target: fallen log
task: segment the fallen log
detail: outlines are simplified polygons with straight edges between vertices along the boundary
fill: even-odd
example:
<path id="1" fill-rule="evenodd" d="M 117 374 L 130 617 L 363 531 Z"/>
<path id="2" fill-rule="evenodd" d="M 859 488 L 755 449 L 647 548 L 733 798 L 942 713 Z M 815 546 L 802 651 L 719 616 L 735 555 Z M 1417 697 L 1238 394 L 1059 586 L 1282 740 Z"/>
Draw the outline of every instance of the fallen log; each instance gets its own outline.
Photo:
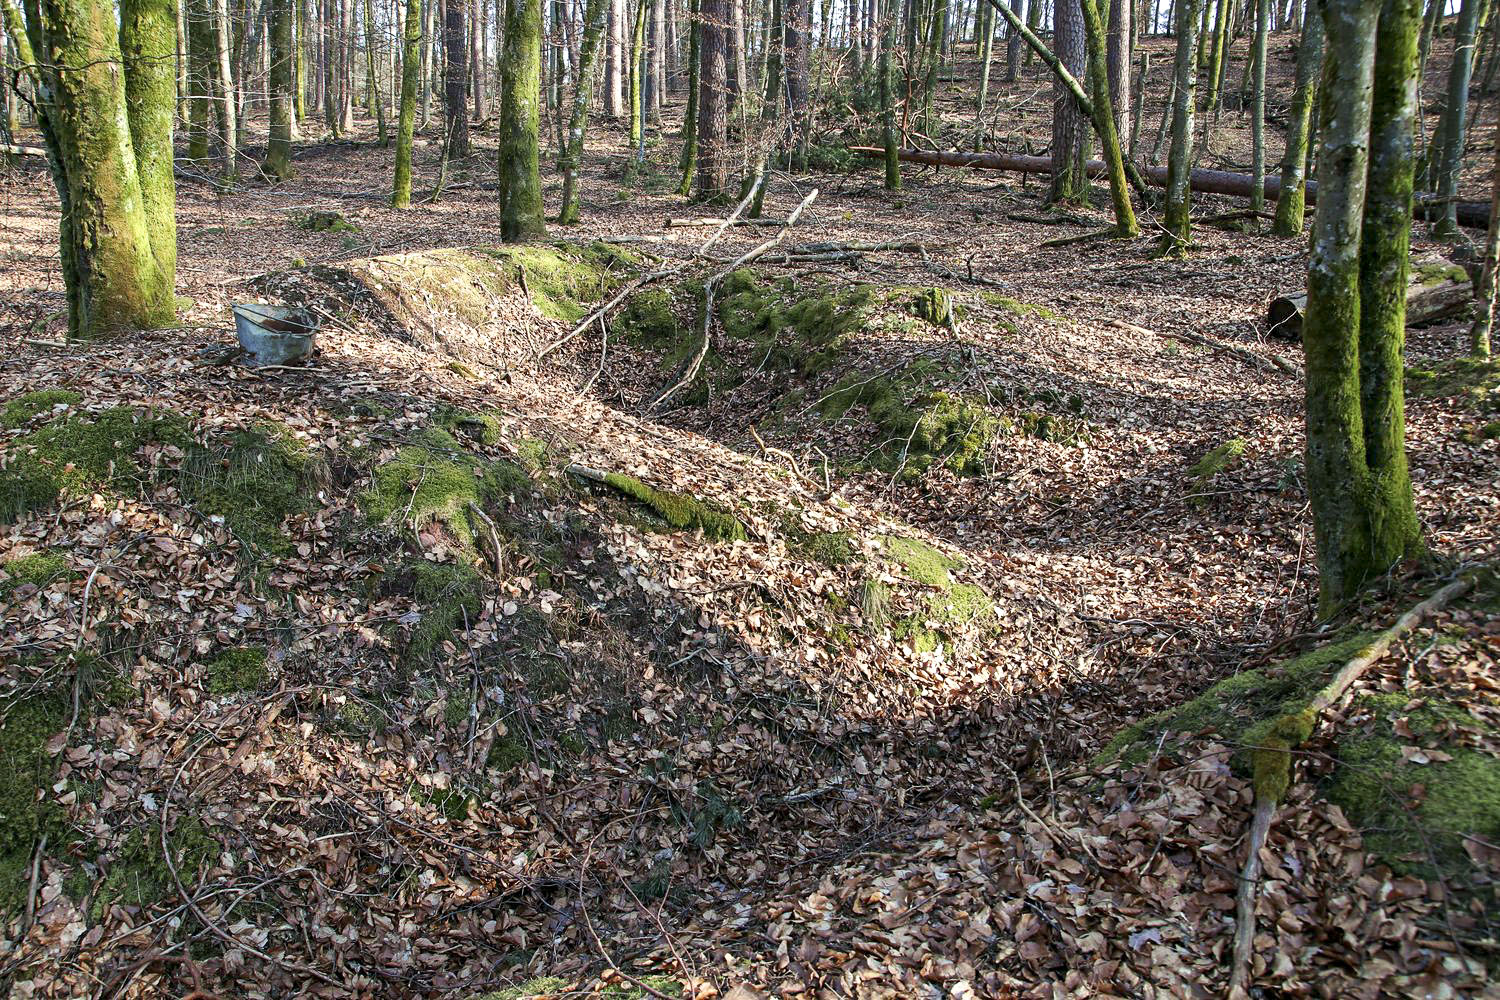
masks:
<path id="1" fill-rule="evenodd" d="M 897 154 L 902 161 L 932 165 L 1001 170 L 1050 175 L 1052 170 L 1051 157 L 1014 154 L 901 149 Z M 1254 184 L 1252 175 L 1202 168 L 1190 171 L 1190 188 L 1196 192 L 1249 198 Z M 1461 202 L 1457 203 L 1458 220 L 1461 225 L 1481 229 L 1489 227 L 1489 202 Z M 1427 218 L 1436 214 L 1444 202 L 1438 195 L 1418 193 L 1415 197 L 1417 217 Z M 1140 175 L 1152 186 L 1165 188 L 1167 181 L 1167 167 L 1147 165 L 1139 168 Z M 1282 184 L 1278 175 L 1272 174 L 1265 178 L 1263 189 L 1266 200 L 1277 200 Z M 881 147 L 849 146 L 850 153 L 870 158 L 882 158 L 885 152 Z M 1089 160 L 1085 166 L 1090 177 L 1103 177 L 1106 169 L 1102 160 Z M 1306 202 L 1310 205 L 1316 202 L 1317 183 L 1310 180 L 1306 182 Z"/>
<path id="2" fill-rule="evenodd" d="M 1439 255 L 1429 254 L 1412 261 L 1406 300 L 1406 322 L 1408 326 L 1418 326 L 1462 311 L 1474 298 L 1474 289 L 1468 272 L 1461 266 L 1450 262 Z M 1303 317 L 1307 296 L 1304 291 L 1277 297 L 1271 301 L 1267 312 L 1268 334 L 1294 341 L 1301 339 Z"/>
<path id="3" fill-rule="evenodd" d="M 0 143 L 0 155 L 30 156 L 41 157 L 46 157 L 47 153 L 44 148 L 31 146 Z"/>

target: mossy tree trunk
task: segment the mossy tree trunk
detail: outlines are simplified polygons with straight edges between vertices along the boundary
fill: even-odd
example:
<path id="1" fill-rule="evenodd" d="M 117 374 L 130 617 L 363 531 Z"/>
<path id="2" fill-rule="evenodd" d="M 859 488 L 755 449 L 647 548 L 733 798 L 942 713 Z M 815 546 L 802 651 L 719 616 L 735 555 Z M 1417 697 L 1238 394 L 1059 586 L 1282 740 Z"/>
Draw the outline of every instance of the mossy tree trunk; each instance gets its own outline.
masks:
<path id="1" fill-rule="evenodd" d="M 380 74 L 378 70 L 376 58 L 376 36 L 373 9 L 374 0 L 362 0 L 366 56 L 366 66 L 370 99 L 373 113 L 376 117 L 378 142 L 383 147 L 389 145 L 389 138 L 384 101 L 380 89 Z"/>
<path id="2" fill-rule="evenodd" d="M 1459 11 L 1453 59 L 1450 65 L 1447 98 L 1433 149 L 1433 187 L 1442 200 L 1442 214 L 1432 229 L 1435 238 L 1452 238 L 1459 234 L 1456 212 L 1456 204 L 1466 132 L 1468 96 L 1472 76 L 1475 41 L 1481 5 L 1480 0 L 1463 0 Z"/>
<path id="3" fill-rule="evenodd" d="M 881 5 L 880 46 L 878 65 L 880 96 L 882 115 L 882 140 L 884 148 L 884 185 L 887 190 L 900 190 L 901 178 L 899 155 L 899 139 L 896 121 L 895 73 L 893 52 L 896 42 L 896 17 L 892 5 L 895 0 L 885 0 Z"/>
<path id="4" fill-rule="evenodd" d="M 211 123 L 213 119 L 213 61 L 216 56 L 212 16 L 213 5 L 207 0 L 184 0 L 186 8 L 187 44 L 190 95 L 188 111 L 189 136 L 188 155 L 194 159 L 206 159 L 210 154 Z"/>
<path id="5" fill-rule="evenodd" d="M 1191 200 L 1190 181 L 1198 73 L 1197 60 L 1198 45 L 1195 33 L 1199 26 L 1198 5 L 1203 0 L 1177 0 L 1177 40 L 1174 65 L 1173 101 L 1164 218 L 1163 251 L 1172 254 L 1185 254 L 1191 239 L 1190 222 Z"/>
<path id="6" fill-rule="evenodd" d="M 444 32 L 444 120 L 448 155 L 453 158 L 468 156 L 470 151 L 468 92 L 469 80 L 469 38 L 465 3 L 460 0 L 450 0 L 446 5 Z"/>
<path id="7" fill-rule="evenodd" d="M 1323 133 L 1318 164 L 1320 191 L 1314 222 L 1303 337 L 1306 359 L 1307 474 L 1321 574 L 1321 605 L 1326 613 L 1336 609 L 1419 544 L 1419 531 L 1405 459 L 1401 356 L 1403 339 L 1413 163 L 1411 136 L 1420 9 L 1415 0 L 1356 0 L 1322 0 L 1327 45 L 1321 90 Z M 1378 73 L 1375 62 L 1377 47 L 1382 54 Z"/>
<path id="8" fill-rule="evenodd" d="M 1497 278 L 1497 271 L 1500 267 L 1500 125 L 1497 124 L 1495 138 L 1495 160 L 1491 179 L 1492 195 L 1489 227 L 1478 295 L 1476 316 L 1470 329 L 1470 347 L 1473 356 L 1483 358 L 1490 357 L 1493 321 L 1500 282 Z"/>
<path id="9" fill-rule="evenodd" d="M 175 246 L 175 190 L 172 178 L 172 128 L 175 109 L 175 12 L 168 0 L 123 0 L 118 24 L 110 0 L 27 0 L 27 37 L 37 69 L 39 109 L 63 211 L 60 227 L 60 250 L 69 306 L 69 330 L 73 336 L 90 336 L 169 323 L 174 319 Z"/>
<path id="10" fill-rule="evenodd" d="M 1107 62 L 1105 27 L 1099 7 L 1100 0 L 1080 0 L 1086 35 L 1094 125 L 1100 137 L 1108 177 L 1118 236 L 1131 239 L 1139 234 L 1139 227 L 1131 204 L 1129 184 L 1126 178 L 1117 120 L 1112 109 Z"/>
<path id="11" fill-rule="evenodd" d="M 684 197 L 690 194 L 696 171 L 697 151 L 697 106 L 700 77 L 700 0 L 690 0 L 688 30 L 689 34 L 687 94 L 683 128 L 683 145 L 679 163 L 681 178 L 677 192 Z"/>
<path id="12" fill-rule="evenodd" d="M 717 200 L 723 197 L 728 185 L 727 112 L 725 105 L 726 56 L 724 35 L 728 11 L 727 0 L 700 0 L 700 78 L 697 127 L 698 147 L 696 196 L 701 200 Z"/>
<path id="13" fill-rule="evenodd" d="M 1318 72 L 1322 54 L 1323 21 L 1314 3 L 1308 2 L 1304 16 L 1298 52 L 1293 97 L 1288 119 L 1286 146 L 1280 167 L 1280 189 L 1272 231 L 1278 236 L 1289 237 L 1301 234 L 1305 213 L 1306 167 L 1314 107 L 1316 101 Z"/>
<path id="14" fill-rule="evenodd" d="M 783 0 L 770 0 L 766 46 L 762 116 L 765 120 L 774 120 L 779 111 L 782 100 L 783 73 L 785 66 L 784 37 L 783 23 L 784 17 Z"/>
<path id="15" fill-rule="evenodd" d="M 782 51 L 784 78 L 784 93 L 780 96 L 785 102 L 784 109 L 789 116 L 787 127 L 793 130 L 793 145 L 800 148 L 802 144 L 801 126 L 806 112 L 806 104 L 809 98 L 811 17 L 812 8 L 811 0 L 781 0 L 783 38 Z"/>
<path id="16" fill-rule="evenodd" d="M 138 175 L 151 250 L 158 272 L 157 282 L 164 291 L 168 304 L 162 315 L 169 321 L 175 314 L 174 291 L 177 250 L 173 136 L 177 105 L 176 58 L 176 0 L 122 0 L 119 5 L 121 50 L 123 59 L 126 107 L 129 136 Z"/>
<path id="17" fill-rule="evenodd" d="M 501 56 L 501 98 L 499 114 L 499 195 L 502 237 L 507 242 L 521 242 L 546 235 L 539 171 L 539 119 L 542 30 L 542 0 L 507 0 L 504 38 Z"/>
<path id="18" fill-rule="evenodd" d="M 645 75 L 648 69 L 646 48 L 648 19 L 650 11 L 650 0 L 637 0 L 635 14 L 633 21 L 629 54 L 628 90 L 629 120 L 628 138 L 631 152 L 626 171 L 627 180 L 635 176 L 644 160 L 644 120 L 646 109 L 644 89 Z"/>
<path id="19" fill-rule="evenodd" d="M 291 154 L 292 132 L 292 90 L 294 82 L 293 61 L 293 0 L 272 0 L 270 34 L 271 63 L 270 82 L 269 139 L 263 169 L 268 176 L 285 179 L 292 175 Z"/>
<path id="20" fill-rule="evenodd" d="M 563 176 L 562 202 L 559 214 L 559 222 L 566 225 L 576 223 L 579 217 L 579 201 L 577 189 L 577 175 L 581 160 L 589 106 L 593 89 L 593 73 L 607 17 L 607 0 L 588 0 L 584 16 L 585 24 L 575 76 L 575 87 L 566 143 L 560 165 Z"/>
<path id="21" fill-rule="evenodd" d="M 1251 209 L 1259 214 L 1264 208 L 1266 60 L 1270 16 L 1270 0 L 1253 0 L 1255 22 L 1250 64 L 1252 99 L 1251 125 L 1252 129 L 1252 176 Z"/>
<path id="22" fill-rule="evenodd" d="M 391 205 L 399 210 L 411 206 L 412 145 L 415 122 L 417 94 L 420 84 L 422 25 L 422 0 L 407 0 L 401 64 L 402 80 L 396 139 L 394 181 Z"/>

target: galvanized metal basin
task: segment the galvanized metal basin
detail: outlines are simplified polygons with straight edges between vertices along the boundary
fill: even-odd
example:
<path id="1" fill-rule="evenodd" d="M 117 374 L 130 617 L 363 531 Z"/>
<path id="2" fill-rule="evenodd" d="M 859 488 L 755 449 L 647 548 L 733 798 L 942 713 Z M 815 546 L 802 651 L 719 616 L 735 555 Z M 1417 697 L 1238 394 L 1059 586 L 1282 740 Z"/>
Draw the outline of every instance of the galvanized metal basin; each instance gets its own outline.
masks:
<path id="1" fill-rule="evenodd" d="M 311 353 L 320 323 L 319 317 L 309 311 L 291 307 L 256 304 L 237 304 L 232 306 L 238 340 L 252 366 L 285 364 L 303 359 Z"/>

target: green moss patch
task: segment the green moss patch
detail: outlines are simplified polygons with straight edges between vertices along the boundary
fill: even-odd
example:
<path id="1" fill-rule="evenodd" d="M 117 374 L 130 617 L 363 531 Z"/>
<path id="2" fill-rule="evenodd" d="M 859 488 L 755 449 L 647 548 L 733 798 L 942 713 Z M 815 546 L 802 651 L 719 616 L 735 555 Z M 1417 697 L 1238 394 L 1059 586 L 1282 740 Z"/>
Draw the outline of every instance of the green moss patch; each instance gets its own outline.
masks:
<path id="1" fill-rule="evenodd" d="M 494 259 L 506 261 L 518 270 L 515 278 L 523 283 L 532 303 L 543 316 L 574 324 L 588 313 L 587 304 L 597 301 L 616 286 L 622 276 L 636 268 L 637 258 L 602 242 L 581 246 L 562 242 L 554 244 L 524 245 L 480 248 L 479 253 Z"/>
<path id="2" fill-rule="evenodd" d="M 701 530 L 706 538 L 716 540 L 743 540 L 747 537 L 744 525 L 738 518 L 728 512 L 687 495 L 654 488 L 633 477 L 618 473 L 610 473 L 605 475 L 605 483 L 616 491 L 648 509 L 672 528 L 680 530 Z"/>
<path id="3" fill-rule="evenodd" d="M 170 872 L 164 861 L 159 827 L 153 823 L 132 830 L 123 843 L 103 864 L 104 877 L 97 890 L 90 912 L 95 921 L 102 919 L 112 905 L 146 908 L 177 891 Z M 172 853 L 172 861 L 185 885 L 193 885 L 199 871 L 216 857 L 219 847 L 196 817 L 179 817 L 167 838 L 167 849 Z"/>
<path id="4" fill-rule="evenodd" d="M 951 294 L 947 290 L 937 287 L 929 287 L 920 290 L 911 300 L 910 307 L 915 315 L 931 324 L 941 327 L 952 327 L 956 317 L 954 304 Z"/>
<path id="5" fill-rule="evenodd" d="M 555 977 L 538 977 L 505 989 L 484 994 L 475 1000 L 534 1000 L 541 997 L 552 997 L 568 990 L 571 985 L 567 980 Z"/>
<path id="6" fill-rule="evenodd" d="M 283 429 L 269 424 L 231 434 L 224 440 L 210 446 L 194 445 L 187 449 L 177 481 L 184 498 L 202 515 L 220 517 L 236 538 L 263 551 L 284 556 L 292 549 L 283 525 L 290 516 L 308 511 L 312 505 L 314 471 L 306 448 Z"/>
<path id="7" fill-rule="evenodd" d="M 499 443 L 503 436 L 503 429 L 498 417 L 493 414 L 450 409 L 442 409 L 437 415 L 438 425 L 457 439 L 467 439 L 479 444 L 487 446 Z"/>
<path id="8" fill-rule="evenodd" d="M 177 415 L 159 416 L 120 406 L 90 417 L 76 415 L 54 422 L 12 443 L 9 460 L 0 472 L 0 523 L 10 523 L 31 512 L 53 506 L 63 492 L 84 492 L 103 488 L 132 489 L 140 487 L 145 477 L 134 456 L 146 443 L 155 442 L 186 448 L 192 443 L 185 421 Z"/>
<path id="9" fill-rule="evenodd" d="M 886 554 L 902 567 L 909 577 L 919 583 L 947 590 L 954 585 L 949 571 L 964 567 L 963 560 L 945 554 L 933 546 L 916 538 L 890 536 L 882 539 L 882 547 Z"/>
<path id="10" fill-rule="evenodd" d="M 881 375 L 871 378 L 860 372 L 850 372 L 820 402 L 820 411 L 826 419 L 842 418 L 853 406 L 863 407 L 881 436 L 872 454 L 872 465 L 886 471 L 899 472 L 902 478 L 915 478 L 935 466 L 944 467 L 959 475 L 979 475 L 985 473 L 989 448 L 1005 425 L 983 404 L 949 392 L 924 392 L 915 388 L 911 379 Z"/>
<path id="11" fill-rule="evenodd" d="M 49 389 L 26 393 L 8 402 L 0 413 L 0 427 L 7 429 L 16 429 L 41 416 L 53 414 L 58 408 L 75 405 L 81 401 L 81 397 L 78 393 L 61 389 Z"/>
<path id="12" fill-rule="evenodd" d="M 1207 731 L 1215 732 L 1224 741 L 1249 747 L 1266 738 L 1279 718 L 1298 713 L 1318 690 L 1325 686 L 1341 666 L 1369 645 L 1373 635 L 1359 634 L 1340 641 L 1328 643 L 1291 660 L 1260 669 L 1244 671 L 1222 679 L 1196 698 L 1132 725 L 1118 733 L 1099 755 L 1100 761 L 1120 757 L 1128 763 L 1144 761 L 1157 746 L 1161 735 L 1189 735 Z M 1250 772 L 1250 753 L 1243 751 L 1235 755 L 1235 768 L 1247 776 Z M 1176 746 L 1170 737 L 1165 745 Z"/>
<path id="13" fill-rule="evenodd" d="M 39 588 L 44 588 L 55 581 L 75 579 L 78 574 L 71 570 L 64 555 L 54 551 L 41 551 L 0 563 L 0 597 L 6 597 L 22 586 L 30 585 Z"/>
<path id="14" fill-rule="evenodd" d="M 1406 369 L 1406 393 L 1416 398 L 1453 398 L 1470 408 L 1484 412 L 1500 411 L 1500 360 L 1492 358 L 1456 357 L 1429 368 L 1410 367 Z"/>
<path id="15" fill-rule="evenodd" d="M 60 691 L 34 694 L 5 705 L 0 724 L 0 796 L 0 911 L 14 912 L 24 905 L 29 879 L 29 865 L 37 842 L 45 831 L 54 842 L 60 838 L 52 836 L 62 824 L 62 809 L 42 794 L 51 783 L 55 762 L 45 749 L 49 740 L 66 726 L 69 712 L 68 700 Z"/>
<path id="16" fill-rule="evenodd" d="M 456 631 L 476 622 L 482 609 L 483 582 L 479 573 L 469 565 L 413 560 L 403 564 L 390 574 L 382 588 L 383 592 L 408 595 L 416 605 L 420 616 L 404 634 L 396 633 L 403 638 L 398 660 L 406 669 L 434 664 L 443 652 L 443 644 L 451 639 Z"/>
<path id="17" fill-rule="evenodd" d="M 984 290 L 981 294 L 982 300 L 987 304 L 998 309 L 1015 315 L 1022 316 L 1030 315 L 1042 319 L 1055 321 L 1063 318 L 1056 311 L 1044 306 L 1024 302 L 1008 296 Z"/>
<path id="18" fill-rule="evenodd" d="M 1210 487 L 1214 480 L 1224 472 L 1240 463 L 1246 448 L 1246 442 L 1240 438 L 1234 438 L 1208 452 L 1188 470 L 1193 483 L 1194 492 L 1200 493 Z"/>
<path id="19" fill-rule="evenodd" d="M 1500 843 L 1500 757 L 1456 742 L 1452 737 L 1462 731 L 1493 736 L 1485 725 L 1460 708 L 1434 700 L 1417 703 L 1399 694 L 1367 694 L 1357 698 L 1349 722 L 1338 731 L 1338 766 L 1325 787 L 1329 799 L 1341 807 L 1352 822 L 1364 830 L 1366 847 L 1397 871 L 1427 876 L 1460 873 L 1471 867 L 1463 842 L 1467 835 L 1491 844 Z"/>
<path id="20" fill-rule="evenodd" d="M 208 664 L 205 673 L 206 687 L 211 694 L 220 696 L 255 690 L 263 686 L 267 679 L 267 653 L 263 647 L 240 647 L 224 651 Z"/>
<path id="21" fill-rule="evenodd" d="M 347 233 L 358 232 L 360 228 L 337 211 L 320 210 L 310 212 L 296 218 L 295 223 L 299 228 L 314 232 Z"/>
<path id="22" fill-rule="evenodd" d="M 372 485 L 362 498 L 362 507 L 369 520 L 379 523 L 394 521 L 420 528 L 434 521 L 441 522 L 463 548 L 473 548 L 475 527 L 470 504 L 483 508 L 485 503 L 527 487 L 531 480 L 519 466 L 505 461 L 487 462 L 474 459 L 447 431 L 432 429 L 417 436 L 411 445 L 401 448 L 393 459 L 375 468 Z"/>
<path id="23" fill-rule="evenodd" d="M 753 345 L 757 367 L 814 375 L 827 369 L 840 357 L 848 334 L 863 328 L 877 299 L 873 285 L 837 286 L 830 282 L 801 282 L 789 277 L 772 280 L 763 278 L 751 269 L 742 269 L 729 274 L 719 288 L 718 314 L 727 336 Z"/>

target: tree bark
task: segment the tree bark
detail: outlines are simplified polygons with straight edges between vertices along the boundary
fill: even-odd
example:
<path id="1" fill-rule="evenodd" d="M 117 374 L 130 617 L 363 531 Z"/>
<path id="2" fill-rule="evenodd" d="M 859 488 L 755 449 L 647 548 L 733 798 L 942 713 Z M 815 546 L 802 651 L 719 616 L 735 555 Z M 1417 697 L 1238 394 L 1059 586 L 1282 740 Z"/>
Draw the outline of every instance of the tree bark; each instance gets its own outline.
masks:
<path id="1" fill-rule="evenodd" d="M 1008 25 L 1006 55 L 1006 83 L 1016 83 L 1019 62 L 1019 58 L 1022 40 L 1019 31 L 1014 27 Z M 1019 18 L 1022 13 L 1025 0 L 1010 0 L 1012 12 Z M 1034 6 L 1041 0 L 1031 0 Z"/>
<path id="2" fill-rule="evenodd" d="M 892 6 L 895 0 L 881 0 L 880 29 L 881 33 L 878 66 L 880 94 L 882 113 L 882 132 L 884 167 L 884 186 L 886 190 L 899 190 L 901 186 L 899 143 L 895 121 L 895 88 L 893 52 L 896 42 L 896 18 Z"/>
<path id="3" fill-rule="evenodd" d="M 262 168 L 268 176 L 283 180 L 291 176 L 293 56 L 292 48 L 293 0 L 272 0 L 270 43 L 272 58 L 270 78 L 270 119 L 267 152 Z"/>
<path id="4" fill-rule="evenodd" d="M 422 64 L 421 49 L 423 22 L 422 0 L 407 0 L 401 64 L 402 80 L 396 140 L 394 182 L 391 205 L 399 210 L 410 206 L 412 162 L 412 145 Z"/>
<path id="5" fill-rule="evenodd" d="M 174 319 L 175 244 L 174 193 L 171 181 L 171 133 L 175 104 L 175 18 L 172 5 L 162 0 L 123 0 L 118 23 L 110 0 L 26 0 L 28 62 L 36 66 L 38 110 L 63 211 L 59 226 L 59 245 L 69 309 L 69 333 L 74 336 L 106 335 L 126 328 L 164 325 Z M 165 184 L 158 170 L 165 164 Z"/>
<path id="6" fill-rule="evenodd" d="M 1303 21 L 1298 53 L 1292 105 L 1289 113 L 1286 146 L 1280 169 L 1280 190 L 1272 233 L 1285 237 L 1301 234 L 1305 213 L 1306 167 L 1313 111 L 1316 104 L 1318 73 L 1322 56 L 1323 22 L 1315 6 L 1308 3 Z"/>
<path id="7" fill-rule="evenodd" d="M 1252 168 L 1253 186 L 1251 196 L 1251 210 L 1258 213 L 1264 209 L 1265 137 L 1266 58 L 1270 15 L 1270 0 L 1252 0 L 1255 5 L 1255 25 L 1250 64 L 1252 95 Z"/>
<path id="8" fill-rule="evenodd" d="M 1457 199 L 1463 149 L 1466 136 L 1468 94 L 1472 76 L 1474 48 L 1481 0 L 1463 0 L 1459 11 L 1453 59 L 1449 71 L 1447 100 L 1439 127 L 1441 145 L 1435 147 L 1432 186 L 1442 198 Z M 1451 238 L 1459 234 L 1456 216 L 1450 211 L 1444 211 L 1432 230 L 1435 238 Z"/>
<path id="9" fill-rule="evenodd" d="M 445 15 L 444 122 L 448 154 L 451 158 L 466 157 L 470 152 L 468 101 L 469 53 L 471 46 L 466 16 L 466 0 L 448 0 Z"/>
<path id="10" fill-rule="evenodd" d="M 237 175 L 238 134 L 235 89 L 230 60 L 231 34 L 227 0 L 212 0 L 214 12 L 214 56 L 211 66 L 213 78 L 213 95 L 218 133 L 216 146 L 221 157 L 223 175 L 226 181 Z"/>
<path id="11" fill-rule="evenodd" d="M 1198 72 L 1197 59 L 1198 46 L 1195 32 L 1199 25 L 1198 4 L 1203 0 L 1177 0 L 1177 40 L 1174 67 L 1172 126 L 1168 157 L 1163 246 L 1165 252 L 1178 255 L 1185 253 L 1190 244 L 1191 170 Z"/>
<path id="12" fill-rule="evenodd" d="M 578 222 L 579 202 L 577 190 L 577 173 L 581 161 L 588 109 L 593 88 L 593 72 L 600 41 L 607 23 L 608 0 L 588 0 L 585 16 L 585 25 L 578 63 L 575 74 L 573 104 L 569 123 L 567 141 L 561 165 L 563 176 L 562 206 L 559 215 L 559 222 L 566 225 Z"/>
<path id="13" fill-rule="evenodd" d="M 687 104 L 684 116 L 683 133 L 683 146 L 679 162 L 681 177 L 677 193 L 683 196 L 690 195 L 697 168 L 697 115 L 700 81 L 700 49 L 701 31 L 699 11 L 700 0 L 690 0 L 689 11 L 689 40 Z"/>
<path id="14" fill-rule="evenodd" d="M 1089 60 L 1089 76 L 1093 84 L 1094 122 L 1101 140 L 1116 222 L 1116 234 L 1122 238 L 1133 238 L 1140 233 L 1131 202 L 1129 185 L 1126 179 L 1117 121 L 1112 109 L 1107 61 L 1106 30 L 1099 8 L 1099 0 L 1081 0 Z"/>
<path id="15" fill-rule="evenodd" d="M 1052 202 L 1087 202 L 1088 180 L 1083 165 L 1087 158 L 1089 133 L 1083 113 L 1069 88 L 1060 80 L 1054 80 L 1052 142 L 1053 175 L 1048 200 Z M 1076 79 L 1084 74 L 1086 60 L 1086 41 L 1080 0 L 1055 0 L 1053 51 L 1060 63 Z"/>
<path id="16" fill-rule="evenodd" d="M 1321 189 L 1314 221 L 1303 341 L 1306 360 L 1307 475 L 1321 573 L 1320 604 L 1326 614 L 1345 604 L 1372 578 L 1388 570 L 1418 539 L 1401 437 L 1402 421 L 1400 344 L 1404 328 L 1406 217 L 1391 231 L 1397 214 L 1409 214 L 1411 163 L 1409 141 L 1418 22 L 1415 0 L 1387 0 L 1388 17 L 1382 17 L 1380 0 L 1322 0 L 1327 45 L 1321 90 L 1323 131 L 1318 162 Z M 1379 75 L 1374 72 L 1378 30 L 1383 61 Z"/>
<path id="17" fill-rule="evenodd" d="M 1481 358 L 1490 357 L 1493 324 L 1498 288 L 1497 272 L 1500 268 L 1500 124 L 1496 124 L 1495 157 L 1491 181 L 1492 188 L 1491 215 L 1481 276 L 1476 315 L 1470 330 L 1471 355 Z"/>
<path id="18" fill-rule="evenodd" d="M 367 70 L 372 97 L 373 109 L 377 122 L 378 143 L 383 147 L 388 145 L 389 139 L 384 100 L 380 88 L 380 75 L 377 71 L 375 21 L 372 7 L 375 0 L 363 0 L 364 24 Z"/>
<path id="19" fill-rule="evenodd" d="M 609 117 L 617 119 L 624 117 L 626 113 L 625 81 L 627 60 L 626 25 L 628 10 L 625 0 L 609 0 L 605 74 L 604 86 L 605 112 Z"/>
<path id="20" fill-rule="evenodd" d="M 505 29 L 501 58 L 501 101 L 499 119 L 499 193 L 502 239 L 507 242 L 520 242 L 543 237 L 546 232 L 539 174 L 539 118 L 542 27 L 541 0 L 507 0 Z"/>
<path id="21" fill-rule="evenodd" d="M 725 28 L 728 12 L 728 0 L 700 0 L 700 79 L 697 127 L 698 147 L 696 196 L 701 200 L 717 200 L 725 195 L 728 185 L 727 117 L 724 96 L 726 75 Z"/>
<path id="22" fill-rule="evenodd" d="M 1114 113 L 1116 133 L 1122 137 L 1129 132 L 1131 117 L 1131 96 L 1130 81 L 1132 38 L 1132 10 L 1133 0 L 1099 0 L 1108 3 L 1108 41 L 1107 45 L 1108 93 Z"/>

